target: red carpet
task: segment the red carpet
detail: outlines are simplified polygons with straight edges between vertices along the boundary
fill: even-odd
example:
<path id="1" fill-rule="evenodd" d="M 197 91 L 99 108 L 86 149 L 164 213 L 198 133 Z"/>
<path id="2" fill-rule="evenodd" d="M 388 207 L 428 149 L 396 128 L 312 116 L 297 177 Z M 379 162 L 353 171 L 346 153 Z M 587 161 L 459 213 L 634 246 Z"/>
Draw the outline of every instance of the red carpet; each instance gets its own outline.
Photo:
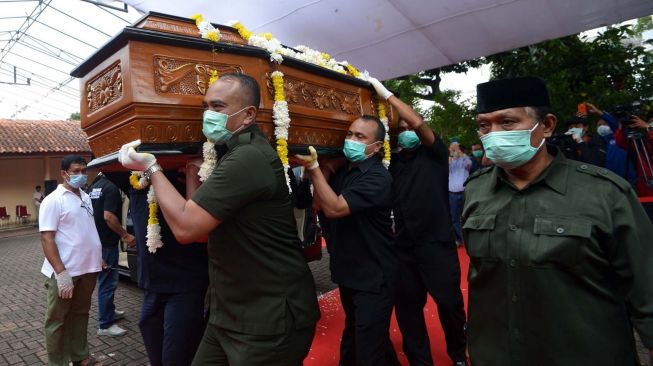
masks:
<path id="1" fill-rule="evenodd" d="M 339 349 L 340 339 L 344 325 L 344 313 L 340 304 L 339 294 L 337 289 L 320 297 L 319 302 L 322 316 L 317 325 L 315 337 L 309 354 L 304 362 L 304 366 L 336 366 L 339 359 Z M 435 304 L 430 296 L 424 311 L 431 344 L 431 348 L 435 365 L 452 365 L 451 360 L 447 357 L 443 331 L 440 325 Z M 402 337 L 393 314 L 390 330 L 390 336 L 402 365 L 409 365 L 402 350 Z M 469 261 L 464 248 L 459 248 L 458 253 L 461 265 L 461 287 L 466 307 L 467 305 L 467 270 Z"/>

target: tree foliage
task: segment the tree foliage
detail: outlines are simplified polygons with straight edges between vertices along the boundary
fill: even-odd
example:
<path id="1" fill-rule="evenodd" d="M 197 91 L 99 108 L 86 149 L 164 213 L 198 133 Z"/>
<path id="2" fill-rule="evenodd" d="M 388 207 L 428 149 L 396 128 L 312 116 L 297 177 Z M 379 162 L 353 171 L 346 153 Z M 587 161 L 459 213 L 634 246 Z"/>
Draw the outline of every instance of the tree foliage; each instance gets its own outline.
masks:
<path id="1" fill-rule="evenodd" d="M 433 129 L 447 140 L 456 135 L 465 146 L 478 141 L 474 121 L 475 105 L 473 100 L 460 100 L 460 93 L 440 89 L 442 74 L 449 72 L 462 73 L 484 64 L 490 64 L 492 79 L 522 76 L 538 76 L 546 81 L 553 107 L 562 121 L 575 113 L 577 104 L 584 101 L 590 102 L 603 109 L 610 110 L 616 105 L 642 101 L 647 109 L 653 104 L 653 54 L 645 50 L 644 44 L 653 44 L 653 40 L 642 40 L 642 33 L 653 28 L 653 16 L 638 19 L 637 24 L 612 26 L 592 37 L 579 34 L 551 40 L 474 60 L 422 72 L 387 81 L 385 85 L 399 93 L 401 99 L 421 112 Z M 424 108 L 424 101 L 434 102 L 432 107 Z"/>
<path id="2" fill-rule="evenodd" d="M 463 145 L 469 148 L 474 143 L 478 142 L 477 126 L 475 120 L 475 104 L 470 100 L 460 100 L 460 91 L 448 90 L 444 90 L 434 96 L 435 105 L 425 114 L 427 125 L 448 143 L 455 137 Z"/>
<path id="3" fill-rule="evenodd" d="M 578 103 L 585 101 L 591 102 L 601 108 L 609 110 L 617 104 L 629 104 L 635 101 L 649 101 L 653 99 L 653 56 L 644 47 L 633 42 L 646 28 L 646 22 L 642 22 L 638 31 L 634 25 L 611 26 L 595 37 L 575 35 L 547 41 L 534 45 L 490 56 L 485 59 L 491 64 L 492 79 L 497 79 L 520 76 L 538 76 L 546 81 L 553 107 L 562 120 L 574 114 Z"/>

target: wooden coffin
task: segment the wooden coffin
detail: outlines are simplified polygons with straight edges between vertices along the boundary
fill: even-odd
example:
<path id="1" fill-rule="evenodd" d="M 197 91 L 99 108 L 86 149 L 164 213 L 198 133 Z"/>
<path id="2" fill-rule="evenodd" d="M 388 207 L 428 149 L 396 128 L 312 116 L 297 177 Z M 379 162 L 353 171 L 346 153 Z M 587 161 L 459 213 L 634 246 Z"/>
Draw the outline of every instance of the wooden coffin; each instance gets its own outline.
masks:
<path id="1" fill-rule="evenodd" d="M 232 72 L 244 72 L 257 79 L 261 88 L 261 101 L 257 121 L 262 131 L 273 141 L 273 124 L 272 120 L 273 90 L 270 75 L 275 69 L 284 73 L 284 87 L 290 113 L 289 143 L 291 152 L 313 145 L 327 152 L 340 150 L 349 124 L 362 114 L 376 115 L 376 96 L 370 84 L 359 79 L 286 56 L 282 64 L 271 63 L 267 50 L 247 45 L 234 28 L 218 25 L 222 36 L 218 44 L 202 39 L 193 20 L 157 13 L 150 13 L 134 24 L 126 28 L 73 71 L 70 75 L 80 78 L 81 101 L 81 126 L 86 133 L 97 162 L 119 168 L 115 162 L 116 153 L 122 144 L 137 139 L 142 139 L 141 150 L 157 151 L 172 166 L 181 165 L 188 155 L 199 155 L 205 138 L 202 133 L 202 100 L 212 69 L 221 74 Z M 390 106 L 386 104 L 391 128 L 396 126 L 397 120 Z M 177 158 L 166 155 L 166 151 L 173 155 L 185 155 Z"/>

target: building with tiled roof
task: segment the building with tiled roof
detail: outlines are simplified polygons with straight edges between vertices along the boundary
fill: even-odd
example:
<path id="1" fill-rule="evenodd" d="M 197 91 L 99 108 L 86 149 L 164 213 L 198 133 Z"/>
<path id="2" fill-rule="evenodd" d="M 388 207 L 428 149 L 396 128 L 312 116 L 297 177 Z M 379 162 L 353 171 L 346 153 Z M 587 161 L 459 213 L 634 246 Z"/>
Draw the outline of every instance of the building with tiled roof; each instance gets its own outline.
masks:
<path id="1" fill-rule="evenodd" d="M 79 121 L 21 120 L 0 119 L 0 169 L 3 173 L 0 177 L 0 213 L 3 207 L 10 217 L 0 221 L 0 229 L 10 226 L 14 226 L 21 222 L 28 223 L 35 220 L 37 216 L 33 195 L 36 186 L 40 185 L 44 193 L 48 193 L 55 189 L 57 185 L 63 181 L 61 170 L 61 160 L 66 155 L 73 154 L 80 155 L 90 161 L 91 153 L 86 134 L 82 131 Z M 25 205 L 30 216 L 24 220 L 16 220 L 16 212 L 19 205 Z"/>
<path id="2" fill-rule="evenodd" d="M 43 120 L 18 120 L 0 119 L 0 154 L 22 154 L 45 153 L 90 153 L 91 151 L 87 141 L 87 136 L 81 129 L 79 121 Z"/>

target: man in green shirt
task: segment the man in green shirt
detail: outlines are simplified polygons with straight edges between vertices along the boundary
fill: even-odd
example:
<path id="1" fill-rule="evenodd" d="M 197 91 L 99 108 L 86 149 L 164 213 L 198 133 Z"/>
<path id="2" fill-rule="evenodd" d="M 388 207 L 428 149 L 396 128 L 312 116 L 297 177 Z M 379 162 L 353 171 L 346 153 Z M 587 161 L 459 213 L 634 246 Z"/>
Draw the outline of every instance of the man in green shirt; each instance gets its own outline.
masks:
<path id="1" fill-rule="evenodd" d="M 606 169 L 565 158 L 556 148 L 544 144 L 556 127 L 556 118 L 551 109 L 545 84 L 538 78 L 518 78 L 493 81 L 478 85 L 477 96 L 479 134 L 488 158 L 495 163 L 494 167 L 483 169 L 468 179 L 463 212 L 463 231 L 470 260 L 469 277 L 468 345 L 472 366 L 517 365 L 593 365 L 639 365 L 632 328 L 636 328 L 646 348 L 653 348 L 653 228 L 630 185 Z"/>
<path id="2" fill-rule="evenodd" d="M 244 74 L 226 74 L 210 86 L 204 98 L 204 111 L 203 131 L 209 140 L 215 142 L 220 158 L 212 174 L 197 190 L 187 202 L 163 175 L 153 155 L 135 152 L 136 142 L 124 145 L 120 153 L 120 161 L 126 168 L 144 171 L 144 176 L 151 179 L 160 207 L 179 243 L 191 243 L 208 236 L 210 317 L 208 326 L 192 365 L 223 365 L 240 366 L 263 365 L 300 365 L 310 348 L 319 313 L 313 279 L 300 249 L 283 168 L 277 154 L 255 124 L 257 109 L 260 103 L 260 91 L 256 80 Z"/>

